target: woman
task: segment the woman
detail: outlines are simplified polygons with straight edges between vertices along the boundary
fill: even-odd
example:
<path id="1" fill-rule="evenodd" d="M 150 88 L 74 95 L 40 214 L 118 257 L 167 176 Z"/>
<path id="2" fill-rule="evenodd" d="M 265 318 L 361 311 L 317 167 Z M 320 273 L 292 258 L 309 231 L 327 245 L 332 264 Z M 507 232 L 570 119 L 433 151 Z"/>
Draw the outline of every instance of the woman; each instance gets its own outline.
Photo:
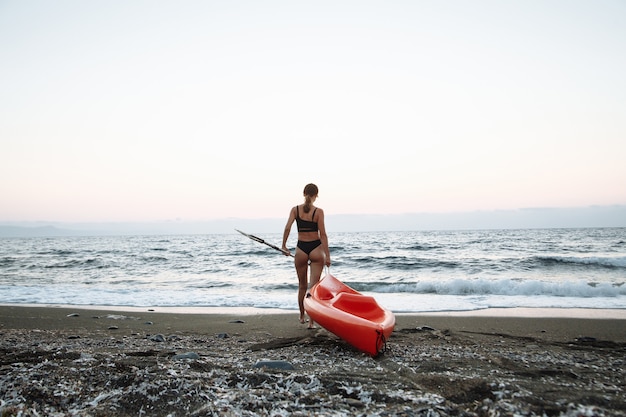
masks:
<path id="1" fill-rule="evenodd" d="M 318 187 L 314 184 L 307 184 L 304 189 L 304 204 L 298 205 L 292 208 L 284 230 L 282 248 L 287 256 L 292 255 L 286 245 L 294 220 L 297 224 L 298 239 L 294 262 L 299 282 L 298 299 L 300 314 L 300 323 L 305 323 L 304 298 L 308 289 L 308 267 L 310 262 L 311 276 L 311 286 L 319 281 L 324 265 L 330 266 L 331 262 L 327 237 L 325 227 L 323 210 L 313 205 L 318 195 Z M 314 329 L 314 322 L 310 320 L 308 327 Z"/>

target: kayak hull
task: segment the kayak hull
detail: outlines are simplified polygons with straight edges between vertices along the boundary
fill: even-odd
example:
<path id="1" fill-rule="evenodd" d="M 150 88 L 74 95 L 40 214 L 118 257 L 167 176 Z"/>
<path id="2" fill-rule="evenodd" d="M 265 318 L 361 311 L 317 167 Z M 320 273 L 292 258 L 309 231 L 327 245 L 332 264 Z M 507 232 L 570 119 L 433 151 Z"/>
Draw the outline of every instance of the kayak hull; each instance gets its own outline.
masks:
<path id="1" fill-rule="evenodd" d="M 392 312 L 380 306 L 373 297 L 363 295 L 340 281 L 331 274 L 327 274 L 311 288 L 304 301 L 305 311 L 318 324 L 359 350 L 377 357 L 383 350 L 395 326 L 395 317 Z"/>

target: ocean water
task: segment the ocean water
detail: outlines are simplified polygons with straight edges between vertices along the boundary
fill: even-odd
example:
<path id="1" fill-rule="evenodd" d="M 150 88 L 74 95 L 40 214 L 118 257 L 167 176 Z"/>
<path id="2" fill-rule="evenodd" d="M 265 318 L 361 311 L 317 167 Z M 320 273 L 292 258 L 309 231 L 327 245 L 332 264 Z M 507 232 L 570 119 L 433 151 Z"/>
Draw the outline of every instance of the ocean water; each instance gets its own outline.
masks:
<path id="1" fill-rule="evenodd" d="M 375 297 L 379 303 L 395 312 L 465 311 L 492 308 L 528 307 L 559 308 L 626 309 L 626 229 L 622 228 L 574 229 L 329 233 L 332 260 L 331 273 L 354 289 Z M 249 307 L 297 310 L 297 279 L 291 258 L 233 231 L 232 234 L 208 235 L 23 238 L 0 239 L 0 304 L 45 304 L 150 307 Z M 281 234 L 258 235 L 269 242 L 279 246 Z M 288 246 L 295 247 L 295 232 Z"/>

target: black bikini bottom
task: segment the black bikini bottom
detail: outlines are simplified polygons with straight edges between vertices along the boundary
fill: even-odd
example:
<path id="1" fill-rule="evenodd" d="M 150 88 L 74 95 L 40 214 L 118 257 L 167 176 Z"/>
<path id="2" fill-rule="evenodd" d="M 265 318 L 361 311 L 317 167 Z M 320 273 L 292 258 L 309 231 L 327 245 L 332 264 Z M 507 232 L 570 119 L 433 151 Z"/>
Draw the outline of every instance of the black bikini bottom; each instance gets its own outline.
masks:
<path id="1" fill-rule="evenodd" d="M 311 241 L 302 241 L 298 240 L 297 245 L 297 247 L 308 255 L 315 249 L 319 246 L 320 246 L 322 242 L 318 239 L 319 240 Z"/>

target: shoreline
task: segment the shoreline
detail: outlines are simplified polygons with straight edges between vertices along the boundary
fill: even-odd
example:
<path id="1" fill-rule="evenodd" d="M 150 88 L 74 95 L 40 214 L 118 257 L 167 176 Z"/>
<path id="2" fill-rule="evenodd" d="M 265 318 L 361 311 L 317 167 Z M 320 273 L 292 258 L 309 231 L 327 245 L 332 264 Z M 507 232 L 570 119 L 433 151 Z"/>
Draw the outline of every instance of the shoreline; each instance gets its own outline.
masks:
<path id="1" fill-rule="evenodd" d="M 398 312 L 393 312 L 397 316 L 426 316 L 459 317 L 502 317 L 525 318 L 569 318 L 592 319 L 626 320 L 626 309 L 578 308 L 511 307 L 513 308 L 491 308 L 471 310 L 457 310 Z M 132 306 L 98 305 L 53 304 L 15 303 L 0 303 L 0 308 L 7 307 L 13 307 L 90 310 L 97 311 L 142 312 L 176 314 L 206 314 L 229 315 L 269 315 L 296 314 L 297 310 L 291 309 L 244 307 L 176 306 Z"/>
<path id="2" fill-rule="evenodd" d="M 243 334 L 261 332 L 279 337 L 299 337 L 306 326 L 299 326 L 297 310 L 278 310 L 243 308 L 168 308 L 89 306 L 32 305 L 0 305 L 0 330 L 11 329 L 70 331 L 77 329 L 122 335 L 165 333 L 173 331 L 190 334 L 213 334 L 229 332 L 235 329 Z M 464 312 L 410 313 L 396 314 L 395 334 L 405 329 L 416 329 L 424 326 L 454 332 L 486 332 L 514 335 L 518 337 L 539 337 L 563 342 L 581 337 L 592 337 L 596 339 L 626 342 L 626 320 L 621 309 L 617 311 L 610 310 L 608 316 L 601 316 L 605 311 L 570 310 L 520 309 L 514 308 Z M 110 326 L 116 327 L 115 332 L 111 333 Z M 329 334 L 325 329 L 317 329 Z"/>

